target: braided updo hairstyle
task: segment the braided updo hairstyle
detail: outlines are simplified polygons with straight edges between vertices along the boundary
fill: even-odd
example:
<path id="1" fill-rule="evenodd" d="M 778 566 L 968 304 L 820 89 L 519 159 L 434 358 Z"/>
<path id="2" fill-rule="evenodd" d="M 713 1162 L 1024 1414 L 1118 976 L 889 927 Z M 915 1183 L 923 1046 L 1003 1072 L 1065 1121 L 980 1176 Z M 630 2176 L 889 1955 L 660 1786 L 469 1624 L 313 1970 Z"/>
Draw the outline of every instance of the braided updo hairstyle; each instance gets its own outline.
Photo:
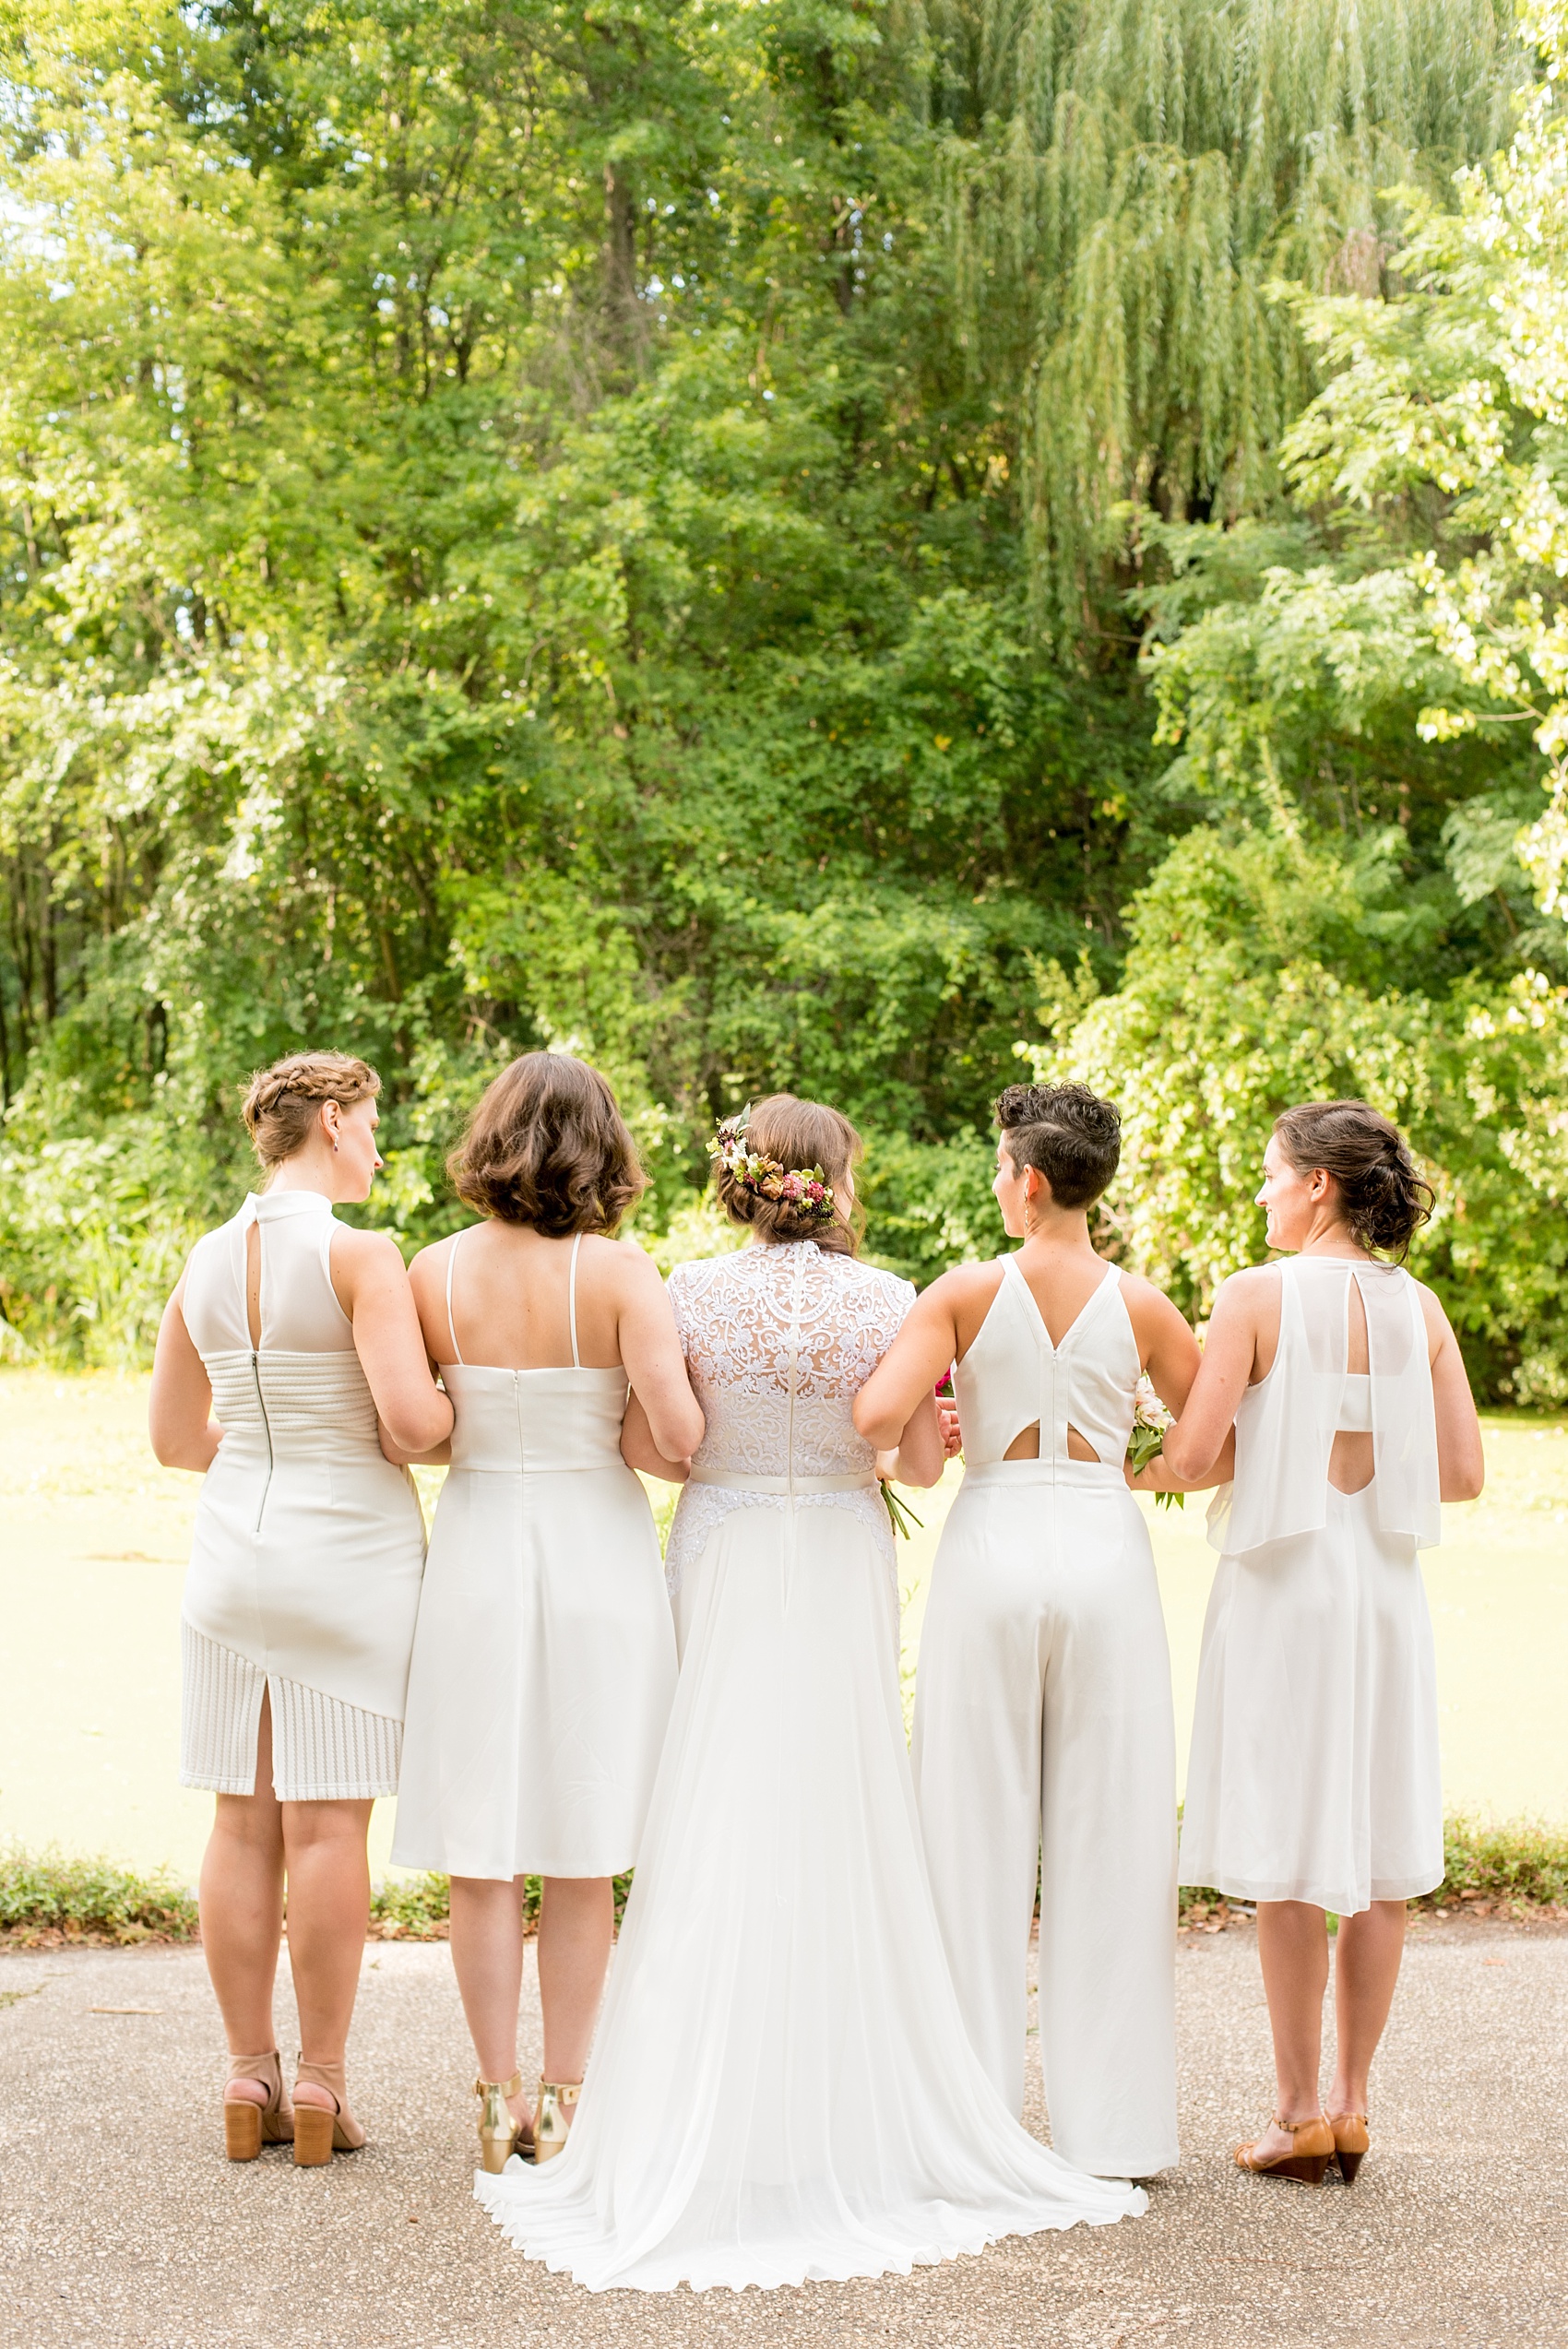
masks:
<path id="1" fill-rule="evenodd" d="M 261 1166 L 269 1170 L 304 1147 L 323 1103 L 335 1100 L 343 1109 L 378 1094 L 381 1081 L 376 1071 L 362 1060 L 345 1054 L 320 1051 L 293 1054 L 252 1076 L 241 1110 Z"/>
<path id="2" fill-rule="evenodd" d="M 1291 1167 L 1303 1177 L 1320 1169 L 1331 1175 L 1338 1187 L 1345 1218 L 1354 1240 L 1366 1250 L 1386 1252 L 1402 1262 L 1417 1229 L 1431 1217 L 1435 1193 L 1420 1173 L 1402 1133 L 1389 1120 L 1362 1100 L 1345 1099 L 1291 1107 L 1277 1120 L 1274 1131 Z"/>

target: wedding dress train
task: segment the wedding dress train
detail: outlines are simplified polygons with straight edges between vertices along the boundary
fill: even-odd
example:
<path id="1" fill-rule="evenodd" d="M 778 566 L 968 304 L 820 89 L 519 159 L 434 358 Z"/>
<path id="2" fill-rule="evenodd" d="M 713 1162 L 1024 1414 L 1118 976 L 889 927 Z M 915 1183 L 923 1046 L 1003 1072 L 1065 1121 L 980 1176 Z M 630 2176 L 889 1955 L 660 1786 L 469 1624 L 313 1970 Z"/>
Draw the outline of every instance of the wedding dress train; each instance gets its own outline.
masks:
<path id="1" fill-rule="evenodd" d="M 1146 2207 L 1142 2192 L 1075 2172 L 1016 2122 L 968 2044 L 942 1948 L 922 1857 L 901 1718 L 893 1554 L 868 1447 L 853 1433 L 849 1405 L 909 1308 L 908 1285 L 801 1241 L 679 1269 L 670 1284 L 690 1369 L 708 1422 L 670 1546 L 682 1664 L 674 1707 L 587 2083 L 566 2152 L 536 2174 L 515 2159 L 500 2177 L 476 2176 L 477 2195 L 519 2248 L 593 2289 L 775 2285 L 906 2272 L 1007 2236 L 1111 2222 Z"/>

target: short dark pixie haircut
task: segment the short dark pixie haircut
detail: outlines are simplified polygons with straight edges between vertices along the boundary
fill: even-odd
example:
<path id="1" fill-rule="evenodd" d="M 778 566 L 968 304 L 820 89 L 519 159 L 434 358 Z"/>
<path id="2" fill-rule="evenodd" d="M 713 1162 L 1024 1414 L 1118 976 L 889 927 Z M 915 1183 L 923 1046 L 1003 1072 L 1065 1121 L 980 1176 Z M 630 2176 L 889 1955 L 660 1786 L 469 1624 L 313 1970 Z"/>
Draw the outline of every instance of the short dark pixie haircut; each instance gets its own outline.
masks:
<path id="1" fill-rule="evenodd" d="M 1049 1086 L 1015 1085 L 1005 1088 L 996 1099 L 994 1114 L 1014 1168 L 1034 1167 L 1049 1182 L 1054 1203 L 1065 1208 L 1087 1207 L 1103 1193 L 1118 1169 L 1121 1145 L 1121 1121 L 1118 1110 L 1080 1083 Z"/>
<path id="2" fill-rule="evenodd" d="M 446 1164 L 457 1195 L 481 1214 L 558 1238 L 582 1232 L 612 1235 L 647 1184 L 612 1090 L 598 1071 L 570 1054 L 537 1050 L 515 1060 L 488 1087 L 472 1113 L 466 1133 Z"/>

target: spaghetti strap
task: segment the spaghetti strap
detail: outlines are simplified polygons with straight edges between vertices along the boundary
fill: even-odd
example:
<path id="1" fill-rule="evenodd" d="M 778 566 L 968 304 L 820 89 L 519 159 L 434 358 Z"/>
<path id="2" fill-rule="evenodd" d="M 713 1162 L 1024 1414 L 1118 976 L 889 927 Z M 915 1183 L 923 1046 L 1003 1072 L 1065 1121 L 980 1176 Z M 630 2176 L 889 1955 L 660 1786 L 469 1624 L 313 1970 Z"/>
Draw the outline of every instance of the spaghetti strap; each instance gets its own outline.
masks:
<path id="1" fill-rule="evenodd" d="M 580 1360 L 576 1313 L 576 1294 L 577 1261 L 582 1235 L 579 1231 L 574 1238 L 569 1267 L 568 1304 L 570 1333 L 574 1370 L 581 1368 Z"/>
<path id="2" fill-rule="evenodd" d="M 464 1360 L 457 1340 L 453 1312 L 453 1275 L 458 1246 L 468 1227 L 454 1235 L 449 1248 L 445 1277 L 445 1300 L 449 1335 L 453 1351 L 453 1359 L 457 1365 L 463 1366 Z"/>

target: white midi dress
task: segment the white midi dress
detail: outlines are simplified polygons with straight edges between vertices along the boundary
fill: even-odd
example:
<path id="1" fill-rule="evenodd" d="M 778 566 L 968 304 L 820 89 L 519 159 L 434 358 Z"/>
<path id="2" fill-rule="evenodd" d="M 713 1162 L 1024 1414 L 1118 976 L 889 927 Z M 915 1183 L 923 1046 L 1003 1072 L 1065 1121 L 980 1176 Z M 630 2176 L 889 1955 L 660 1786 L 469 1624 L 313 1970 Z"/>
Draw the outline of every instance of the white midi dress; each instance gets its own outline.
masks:
<path id="1" fill-rule="evenodd" d="M 196 1243 L 186 1271 L 182 1314 L 207 1370 L 223 1441 L 202 1484 L 182 1607 L 183 1688 L 181 1783 L 224 1794 L 253 1795 L 261 1700 L 270 1697 L 274 1789 L 280 1800 L 363 1799 L 397 1791 L 406 1684 L 424 1558 L 422 1518 L 409 1473 L 387 1463 L 379 1448 L 376 1407 L 329 1275 L 334 1219 L 328 1199 L 310 1191 L 250 1195 L 237 1216 Z M 246 1234 L 255 1223 L 260 1244 L 260 1346 L 252 1347 L 246 1303 Z"/>
<path id="2" fill-rule="evenodd" d="M 966 1468 L 934 1560 L 920 1655 L 912 1757 L 935 1904 L 969 2036 L 1006 2104 L 1023 2109 L 1028 1951 L 1039 1875 L 1039 2042 L 1053 2144 L 1077 2166 L 1108 2176 L 1148 2177 L 1178 2161 L 1175 2038 L 1176 1804 L 1173 1706 L 1166 1631 L 1147 1528 L 1123 1473 L 1141 1365 L 1117 1270 L 1111 1267 L 1056 1347 L 1015 1256 L 1008 1256 L 989 1313 L 955 1374 Z M 1039 1457 L 1007 1461 L 1005 1451 L 1038 1419 Z M 1069 1456 L 1069 1426 L 1099 1456 L 1086 1461 Z"/>
<path id="3" fill-rule="evenodd" d="M 1142 2193 L 1080 2175 L 1023 2130 L 991 2085 L 966 2038 L 930 1900 L 905 1745 L 897 1664 L 897 1603 L 886 1515 L 849 1406 L 909 1309 L 909 1285 L 802 1241 L 676 1268 L 670 1288 L 707 1427 L 671 1537 L 682 1676 L 579 2112 L 564 2153 L 538 2173 L 513 2158 L 501 2177 L 476 2176 L 476 2194 L 519 2248 L 591 2289 L 773 2286 L 909 2271 L 1006 2236 L 1112 2221 L 1144 2208 Z"/>
<path id="4" fill-rule="evenodd" d="M 451 1320 L 451 1277 L 461 1234 L 447 1255 L 448 1328 L 453 1358 L 440 1371 L 454 1407 L 451 1467 L 436 1506 L 410 1678 L 402 1783 L 391 1857 L 398 1865 L 504 1881 L 517 1875 L 608 1877 L 635 1864 L 676 1680 L 675 1638 L 651 1510 L 644 1489 L 619 1452 L 629 1386 L 624 1370 L 580 1365 L 575 1305 L 578 1242 L 573 1241 L 568 1288 L 573 1367 L 516 1370 L 464 1363 Z"/>
<path id="5" fill-rule="evenodd" d="M 1400 1267 L 1334 1258 L 1301 1257 L 1282 1261 L 1279 1347 L 1268 1375 L 1246 1392 L 1237 1415 L 1235 1482 L 1215 1496 L 1209 1540 L 1221 1552 L 1205 1622 L 1181 1849 L 1181 1880 L 1253 1901 L 1298 1901 L 1346 1915 L 1433 1890 L 1444 1872 L 1434 1648 L 1418 1552 L 1440 1539 L 1438 1463 L 1428 1340 L 1418 1286 Z M 1372 1431 L 1375 1473 L 1362 1491 L 1346 1495 L 1328 1481 L 1329 1454 L 1336 1430 Z M 1351 1280 L 1365 1307 L 1370 1370 L 1360 1376 L 1348 1371 Z"/>

